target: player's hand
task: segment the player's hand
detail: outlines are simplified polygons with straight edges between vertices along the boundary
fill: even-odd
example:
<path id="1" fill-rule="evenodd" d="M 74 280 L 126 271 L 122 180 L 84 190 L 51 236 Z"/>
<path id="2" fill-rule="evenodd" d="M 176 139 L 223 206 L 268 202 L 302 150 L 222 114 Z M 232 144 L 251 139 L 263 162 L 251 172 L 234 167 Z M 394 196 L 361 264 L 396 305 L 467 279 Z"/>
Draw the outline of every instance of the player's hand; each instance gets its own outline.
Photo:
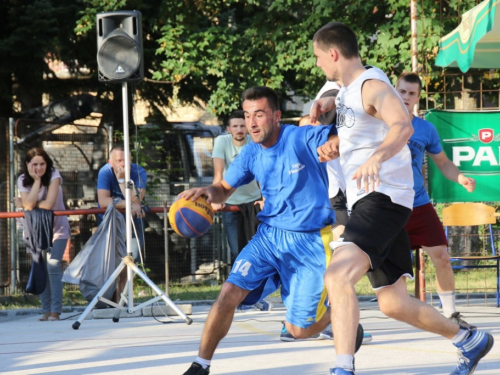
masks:
<path id="1" fill-rule="evenodd" d="M 207 203 L 211 203 L 212 199 L 212 194 L 211 190 L 207 187 L 200 187 L 198 188 L 193 188 L 180 193 L 178 196 L 179 198 L 183 198 L 187 200 L 195 201 L 197 199 L 202 195 L 206 197 Z"/>
<path id="2" fill-rule="evenodd" d="M 220 204 L 215 203 L 211 203 L 211 204 L 213 211 L 222 211 L 225 207 L 226 205 L 224 203 Z"/>
<path id="3" fill-rule="evenodd" d="M 317 120 L 319 115 L 327 112 L 335 108 L 335 97 L 323 97 L 325 98 L 321 98 L 314 101 L 311 107 L 310 114 L 310 122 L 315 124 Z"/>
<path id="4" fill-rule="evenodd" d="M 260 200 L 258 200 L 254 202 L 254 206 L 258 205 L 260 206 L 260 210 L 262 211 L 264 207 L 264 199 Z"/>
<path id="5" fill-rule="evenodd" d="M 320 162 L 324 162 L 329 161 L 335 159 L 339 157 L 339 138 L 336 134 L 329 137 L 328 141 L 324 143 L 324 144 L 317 148 L 318 158 Z"/>
<path id="6" fill-rule="evenodd" d="M 476 183 L 475 179 L 468 177 L 467 177 L 462 174 L 460 174 L 458 178 L 458 183 L 462 185 L 469 193 L 472 193 L 475 189 Z"/>
<path id="7" fill-rule="evenodd" d="M 359 191 L 363 187 L 365 192 L 371 192 L 375 190 L 375 187 L 380 185 L 379 173 L 381 169 L 381 163 L 377 160 L 373 158 L 370 158 L 353 174 L 352 180 L 357 180 L 357 187 Z"/>

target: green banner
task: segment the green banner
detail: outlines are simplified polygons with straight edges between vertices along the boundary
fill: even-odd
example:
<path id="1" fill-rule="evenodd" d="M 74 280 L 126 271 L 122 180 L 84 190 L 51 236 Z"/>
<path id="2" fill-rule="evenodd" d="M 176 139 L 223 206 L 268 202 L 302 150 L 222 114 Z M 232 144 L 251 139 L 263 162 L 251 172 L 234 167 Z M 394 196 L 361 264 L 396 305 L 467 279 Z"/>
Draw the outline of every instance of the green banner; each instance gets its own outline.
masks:
<path id="1" fill-rule="evenodd" d="M 500 201 L 500 112 L 496 111 L 482 112 L 463 112 L 432 110 L 426 114 L 426 120 L 434 124 L 439 134 L 444 152 L 463 174 L 476 180 L 476 188 L 473 193 L 469 193 L 460 185 L 445 178 L 430 158 L 428 164 L 428 178 L 429 194 L 433 202 L 473 202 Z"/>

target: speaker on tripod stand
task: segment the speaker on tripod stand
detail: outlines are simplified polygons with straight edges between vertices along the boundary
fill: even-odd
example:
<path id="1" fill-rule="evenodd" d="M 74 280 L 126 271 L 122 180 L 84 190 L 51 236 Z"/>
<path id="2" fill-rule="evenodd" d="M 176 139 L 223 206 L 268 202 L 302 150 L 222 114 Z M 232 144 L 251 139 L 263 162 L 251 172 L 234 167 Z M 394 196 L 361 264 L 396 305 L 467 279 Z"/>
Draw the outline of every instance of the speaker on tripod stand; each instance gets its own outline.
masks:
<path id="1" fill-rule="evenodd" d="M 121 311 L 131 314 L 138 310 L 157 302 L 161 299 L 177 313 L 188 325 L 192 323 L 191 319 L 170 300 L 137 266 L 134 261 L 131 248 L 132 238 L 132 223 L 131 200 L 133 185 L 130 175 L 131 159 L 130 161 L 129 138 L 128 82 L 141 80 L 143 76 L 142 30 L 141 13 L 137 11 L 119 11 L 115 12 L 106 12 L 97 14 L 97 58 L 99 74 L 99 81 L 107 83 L 122 83 L 122 103 L 125 167 L 126 235 L 127 255 L 102 287 L 72 327 L 77 330 L 98 302 L 103 302 L 117 309 L 113 318 L 113 322 L 118 323 Z M 140 277 L 158 296 L 134 307 L 133 283 L 134 275 Z M 104 297 L 105 292 L 117 281 L 123 269 L 127 269 L 127 282 L 118 304 Z"/>
<path id="2" fill-rule="evenodd" d="M 100 82 L 131 82 L 143 80 L 144 74 L 143 61 L 142 28 L 141 13 L 137 11 L 118 11 L 116 12 L 106 12 L 97 14 L 96 22 L 97 24 L 97 50 L 98 78 Z"/>

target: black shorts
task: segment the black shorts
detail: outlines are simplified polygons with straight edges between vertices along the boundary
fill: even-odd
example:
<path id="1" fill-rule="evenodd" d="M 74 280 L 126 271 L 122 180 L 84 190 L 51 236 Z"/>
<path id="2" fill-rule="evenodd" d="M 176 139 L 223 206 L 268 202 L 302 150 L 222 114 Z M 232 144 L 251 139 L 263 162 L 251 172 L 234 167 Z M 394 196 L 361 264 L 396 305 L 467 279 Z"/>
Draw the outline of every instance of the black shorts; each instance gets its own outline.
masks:
<path id="1" fill-rule="evenodd" d="M 392 202 L 389 196 L 374 191 L 357 202 L 354 206 L 341 238 L 341 242 L 352 242 L 370 257 L 371 268 L 367 274 L 373 288 L 375 289 L 394 284 L 404 275 L 413 277 L 413 270 L 409 238 L 405 230 L 405 225 L 411 214 L 410 209 Z"/>
<path id="2" fill-rule="evenodd" d="M 331 207 L 335 210 L 336 220 L 335 224 L 332 227 L 334 228 L 339 225 L 345 225 L 349 217 L 347 207 L 347 200 L 344 194 L 340 188 L 336 197 L 330 198 Z"/>

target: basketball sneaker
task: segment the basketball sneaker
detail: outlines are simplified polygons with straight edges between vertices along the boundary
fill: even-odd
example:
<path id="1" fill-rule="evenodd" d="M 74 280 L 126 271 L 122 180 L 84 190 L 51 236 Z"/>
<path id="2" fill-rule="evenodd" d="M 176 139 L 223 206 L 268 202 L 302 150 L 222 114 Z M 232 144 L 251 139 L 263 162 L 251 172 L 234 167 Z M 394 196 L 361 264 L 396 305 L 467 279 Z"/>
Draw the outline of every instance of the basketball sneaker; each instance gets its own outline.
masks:
<path id="1" fill-rule="evenodd" d="M 254 305 L 255 307 L 256 308 L 261 311 L 271 311 L 273 308 L 273 304 L 269 302 L 264 300 L 261 300 Z"/>
<path id="2" fill-rule="evenodd" d="M 198 363 L 197 362 L 193 362 L 190 367 L 183 375 L 209 375 L 210 371 L 210 366 L 209 366 L 205 369 Z"/>
<path id="3" fill-rule="evenodd" d="M 449 375 L 468 375 L 473 373 L 480 359 L 484 357 L 491 349 L 494 343 L 494 339 L 490 334 L 475 330 L 469 330 L 470 334 L 468 338 L 460 343 L 454 344 L 458 349 L 458 355 L 459 357 L 457 366 Z"/>
<path id="4" fill-rule="evenodd" d="M 342 368 L 334 368 L 330 369 L 330 375 L 353 375 L 355 374 L 354 371 L 350 371 Z"/>
<path id="5" fill-rule="evenodd" d="M 273 304 L 264 300 L 260 300 L 260 301 L 252 305 L 245 305 L 241 304 L 237 307 L 236 312 L 243 312 L 251 310 L 270 311 L 273 309 Z"/>
<path id="6" fill-rule="evenodd" d="M 460 312 L 455 312 L 448 318 L 452 321 L 458 324 L 462 327 L 472 330 L 477 330 L 477 327 L 468 323 L 464 320 L 462 318 Z"/>

